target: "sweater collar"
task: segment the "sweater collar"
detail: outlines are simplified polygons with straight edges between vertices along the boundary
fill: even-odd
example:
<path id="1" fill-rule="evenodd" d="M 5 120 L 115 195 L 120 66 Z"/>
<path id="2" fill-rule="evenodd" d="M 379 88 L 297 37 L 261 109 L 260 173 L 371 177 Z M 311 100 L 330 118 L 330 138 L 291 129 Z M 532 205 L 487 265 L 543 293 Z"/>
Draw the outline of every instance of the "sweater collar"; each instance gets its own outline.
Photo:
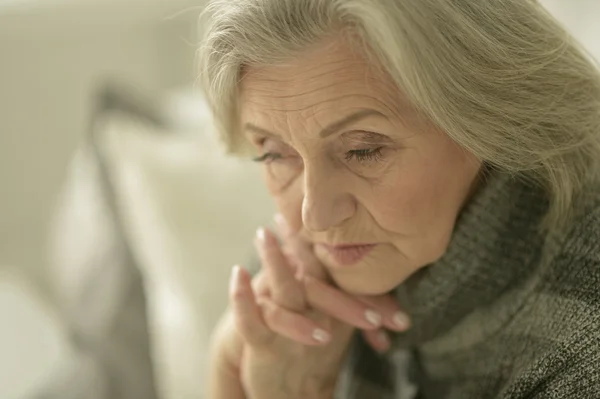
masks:
<path id="1" fill-rule="evenodd" d="M 509 288 L 526 280 L 540 262 L 545 237 L 539 227 L 542 219 L 548 208 L 547 196 L 542 189 L 527 182 L 498 171 L 487 171 L 482 183 L 459 216 L 447 251 L 440 260 L 418 271 L 396 290 L 399 302 L 412 317 L 412 327 L 408 332 L 396 335 L 396 343 L 402 346 L 420 345 L 446 332 L 472 311 L 493 301 Z"/>

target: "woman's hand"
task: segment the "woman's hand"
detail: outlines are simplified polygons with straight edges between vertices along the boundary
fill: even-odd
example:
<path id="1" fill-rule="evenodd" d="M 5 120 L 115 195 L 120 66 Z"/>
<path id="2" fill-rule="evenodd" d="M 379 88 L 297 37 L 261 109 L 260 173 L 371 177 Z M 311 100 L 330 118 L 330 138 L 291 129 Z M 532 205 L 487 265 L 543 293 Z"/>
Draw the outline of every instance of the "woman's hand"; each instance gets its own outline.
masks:
<path id="1" fill-rule="evenodd" d="M 243 269 L 237 269 L 234 273 L 231 295 L 235 298 L 233 308 L 236 328 L 244 340 L 244 347 L 240 367 L 241 382 L 247 397 L 252 399 L 287 398 L 332 398 L 342 361 L 353 331 L 352 327 L 308 308 L 297 306 L 305 300 L 295 295 L 301 285 L 294 277 L 292 273 L 278 275 L 272 284 L 279 284 L 280 289 L 274 289 L 271 298 L 264 297 L 257 299 L 253 294 L 249 276 Z M 290 325 L 294 325 L 293 330 L 286 327 Z"/>
<path id="2" fill-rule="evenodd" d="M 287 256 L 282 250 L 274 235 L 267 230 L 259 231 L 257 245 L 265 274 L 263 279 L 257 279 L 253 288 L 246 272 L 238 269 L 232 283 L 232 299 L 237 328 L 247 344 L 241 364 L 241 373 L 243 385 L 250 397 L 266 398 L 271 397 L 328 397 L 332 395 L 345 353 L 355 326 L 370 332 L 376 331 L 386 319 L 395 330 L 402 329 L 393 324 L 393 316 L 397 310 L 392 298 L 354 298 L 325 283 L 326 275 L 322 266 L 314 256 L 308 245 L 292 235 L 281 225 Z M 378 349 L 390 344 L 373 339 Z"/>
<path id="3" fill-rule="evenodd" d="M 216 355 L 213 362 L 211 398 L 246 398 L 293 397 L 297 395 L 304 397 L 328 397 L 332 394 L 343 357 L 353 331 L 353 326 L 363 329 L 368 342 L 378 350 L 386 350 L 389 343 L 385 335 L 381 338 L 380 326 L 403 331 L 406 327 L 405 316 L 398 317 L 398 307 L 391 297 L 357 298 L 341 292 L 327 283 L 325 272 L 308 245 L 281 227 L 285 243 L 285 256 L 273 234 L 264 230 L 257 243 L 263 263 L 263 270 L 255 278 L 251 285 L 250 278 L 244 270 L 238 268 L 233 276 L 230 292 L 231 310 L 223 320 L 215 335 L 213 351 Z M 398 318 L 402 325 L 394 323 Z"/>
<path id="4" fill-rule="evenodd" d="M 237 267 L 233 271 L 230 288 L 230 308 L 218 326 L 213 337 L 209 384 L 209 399 L 229 399 L 312 398 L 316 399 L 331 398 L 343 354 L 352 333 L 352 327 L 339 323 L 328 322 L 324 316 L 305 310 L 299 313 L 290 312 L 266 297 L 256 298 L 254 286 L 261 285 L 266 278 L 266 270 L 261 271 L 252 281 L 244 269 Z M 290 274 L 281 276 L 289 282 L 273 290 L 273 298 L 281 299 L 280 294 L 287 295 L 285 288 L 296 291 L 292 285 L 301 284 Z M 299 299 L 290 294 L 288 305 Z M 321 346 L 326 345 L 333 341 L 325 352 Z"/>

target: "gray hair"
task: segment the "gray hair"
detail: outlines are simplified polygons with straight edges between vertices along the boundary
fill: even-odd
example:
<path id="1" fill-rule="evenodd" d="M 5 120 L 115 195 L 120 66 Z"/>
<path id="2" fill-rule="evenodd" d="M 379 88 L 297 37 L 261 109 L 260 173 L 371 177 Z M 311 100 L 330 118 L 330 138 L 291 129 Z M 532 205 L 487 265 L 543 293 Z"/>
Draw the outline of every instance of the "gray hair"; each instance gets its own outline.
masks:
<path id="1" fill-rule="evenodd" d="M 569 217 L 574 199 L 600 169 L 600 74 L 592 59 L 546 10 L 533 0 L 211 0 L 203 14 L 202 25 L 205 30 L 198 54 L 201 84 L 215 117 L 216 126 L 229 151 L 238 153 L 244 149 L 244 141 L 239 131 L 238 86 L 244 66 L 279 63 L 292 57 L 304 48 L 334 34 L 349 32 L 360 39 L 359 45 L 385 69 L 412 103 L 459 145 L 486 163 L 505 171 L 531 178 L 550 192 L 550 206 L 545 222 L 545 227 L 558 227 Z"/>

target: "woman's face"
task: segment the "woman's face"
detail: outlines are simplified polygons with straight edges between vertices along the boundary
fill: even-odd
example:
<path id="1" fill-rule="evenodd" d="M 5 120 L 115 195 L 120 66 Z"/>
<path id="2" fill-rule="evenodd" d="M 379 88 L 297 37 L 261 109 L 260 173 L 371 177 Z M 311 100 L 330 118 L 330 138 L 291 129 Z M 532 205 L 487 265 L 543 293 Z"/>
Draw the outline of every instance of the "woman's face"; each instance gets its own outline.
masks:
<path id="1" fill-rule="evenodd" d="M 388 76 L 347 45 L 345 41 L 332 40 L 303 53 L 284 65 L 249 67 L 245 70 L 240 90 L 241 129 L 255 146 L 264 166 L 264 180 L 280 212 L 291 226 L 315 245 L 315 252 L 337 284 L 346 291 L 359 294 L 380 294 L 390 291 L 418 269 L 436 260 L 445 252 L 458 214 L 472 188 L 480 167 L 479 161 L 456 144 L 419 114 L 406 100 Z"/>

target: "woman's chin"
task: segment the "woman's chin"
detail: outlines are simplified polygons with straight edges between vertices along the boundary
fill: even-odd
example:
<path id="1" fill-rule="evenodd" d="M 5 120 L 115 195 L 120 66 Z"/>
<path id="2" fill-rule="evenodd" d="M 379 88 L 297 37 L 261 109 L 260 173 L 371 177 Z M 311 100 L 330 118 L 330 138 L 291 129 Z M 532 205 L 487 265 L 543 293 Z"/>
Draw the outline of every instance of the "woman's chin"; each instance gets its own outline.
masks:
<path id="1" fill-rule="evenodd" d="M 395 279 L 381 278 L 381 274 L 377 273 L 369 273 L 370 275 L 366 276 L 361 273 L 351 274 L 353 273 L 344 273 L 334 270 L 330 271 L 331 276 L 337 287 L 343 291 L 353 295 L 376 296 L 387 294 L 394 290 L 402 281 L 396 281 Z"/>

